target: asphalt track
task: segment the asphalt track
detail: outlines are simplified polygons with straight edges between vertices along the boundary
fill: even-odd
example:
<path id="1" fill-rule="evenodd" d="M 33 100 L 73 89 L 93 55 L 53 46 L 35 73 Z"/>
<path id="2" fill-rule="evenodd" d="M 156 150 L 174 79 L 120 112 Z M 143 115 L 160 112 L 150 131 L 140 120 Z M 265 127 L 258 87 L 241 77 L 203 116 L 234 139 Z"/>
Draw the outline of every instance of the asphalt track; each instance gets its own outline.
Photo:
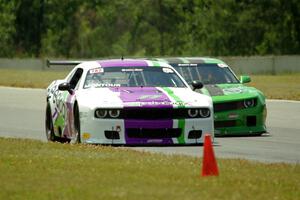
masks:
<path id="1" fill-rule="evenodd" d="M 235 137 L 215 138 L 214 149 L 217 158 L 239 158 L 252 160 L 262 162 L 273 162 L 300 163 L 300 102 L 292 101 L 268 100 L 267 103 L 268 114 L 267 121 L 268 134 L 258 137 Z M 41 89 L 25 89 L 4 87 L 0 87 L 0 137 L 7 137 L 28 138 L 46 141 L 44 130 L 44 117 L 46 97 L 45 98 L 46 91 Z M 131 149 L 170 154 L 181 154 L 195 156 L 202 156 L 203 146 L 183 146 L 169 147 L 130 147 Z"/>

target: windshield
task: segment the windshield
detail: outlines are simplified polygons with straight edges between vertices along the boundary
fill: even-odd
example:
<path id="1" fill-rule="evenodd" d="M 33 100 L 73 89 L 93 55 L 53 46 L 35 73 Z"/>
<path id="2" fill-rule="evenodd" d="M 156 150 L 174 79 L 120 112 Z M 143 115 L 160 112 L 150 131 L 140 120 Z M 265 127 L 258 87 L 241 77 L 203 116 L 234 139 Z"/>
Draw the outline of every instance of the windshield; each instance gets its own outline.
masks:
<path id="1" fill-rule="evenodd" d="M 83 88 L 100 87 L 144 87 L 142 86 L 149 87 L 186 87 L 186 86 L 181 79 L 173 70 L 169 68 L 153 67 L 111 67 L 107 68 L 97 68 L 89 70 L 86 76 L 85 82 Z"/>
<path id="2" fill-rule="evenodd" d="M 183 66 L 184 64 L 180 66 L 176 65 L 177 66 L 173 66 L 183 77 L 187 82 L 187 83 L 191 85 L 192 81 L 200 81 L 204 84 L 218 84 L 239 83 L 239 81 L 228 67 L 224 67 L 223 65 L 213 64 L 190 64 L 186 66 Z"/>

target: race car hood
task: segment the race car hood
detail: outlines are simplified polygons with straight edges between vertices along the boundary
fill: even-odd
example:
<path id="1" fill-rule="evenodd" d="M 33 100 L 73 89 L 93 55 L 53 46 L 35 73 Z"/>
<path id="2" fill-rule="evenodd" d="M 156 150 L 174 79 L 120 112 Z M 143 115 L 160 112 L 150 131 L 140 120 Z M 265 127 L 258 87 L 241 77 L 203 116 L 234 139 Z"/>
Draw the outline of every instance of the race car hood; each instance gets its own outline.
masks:
<path id="1" fill-rule="evenodd" d="M 202 93 L 206 95 L 211 96 L 214 102 L 227 101 L 232 101 L 244 99 L 248 98 L 252 98 L 260 96 L 263 96 L 261 91 L 257 90 L 257 89 L 252 87 L 248 87 L 242 84 L 217 84 L 213 85 L 206 85 L 202 90 L 201 88 L 201 93 Z"/>
<path id="2" fill-rule="evenodd" d="M 78 101 L 82 104 L 88 105 L 94 107 L 107 107 L 112 108 L 135 107 L 198 107 L 212 107 L 212 102 L 211 98 L 205 95 L 194 92 L 192 90 L 185 88 L 172 88 L 150 87 L 114 87 L 110 88 L 97 88 L 85 89 L 78 91 L 77 96 Z"/>

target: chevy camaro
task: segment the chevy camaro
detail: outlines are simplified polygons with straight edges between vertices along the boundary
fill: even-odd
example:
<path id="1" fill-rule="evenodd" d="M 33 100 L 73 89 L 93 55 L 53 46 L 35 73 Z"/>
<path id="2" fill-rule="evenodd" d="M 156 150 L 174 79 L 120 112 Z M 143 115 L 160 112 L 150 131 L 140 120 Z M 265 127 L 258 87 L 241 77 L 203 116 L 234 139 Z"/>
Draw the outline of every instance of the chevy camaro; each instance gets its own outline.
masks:
<path id="1" fill-rule="evenodd" d="M 191 58 L 171 58 L 157 59 L 155 60 L 167 62 L 176 69 L 181 74 L 188 84 L 192 84 L 193 81 L 199 81 L 203 83 L 204 87 L 198 91 L 198 92 L 212 97 L 213 101 L 215 123 L 214 123 L 216 136 L 234 135 L 260 135 L 266 132 L 266 126 L 265 124 L 267 111 L 266 106 L 265 97 L 263 93 L 255 88 L 243 85 L 251 81 L 250 76 L 241 76 L 239 80 L 228 65 L 219 59 L 209 58 L 193 57 Z"/>
<path id="2" fill-rule="evenodd" d="M 46 136 L 49 141 L 102 144 L 122 144 L 135 145 L 158 144 L 194 144 L 203 143 L 204 134 L 214 135 L 213 116 L 213 107 L 211 97 L 193 91 L 180 75 L 169 64 L 162 62 L 138 59 L 108 60 L 78 62 L 66 61 L 57 62 L 49 61 L 50 65 L 60 64 L 64 65 L 77 64 L 65 79 L 53 81 L 47 89 L 46 124 Z M 193 89 L 201 88 L 202 84 L 193 82 Z"/>

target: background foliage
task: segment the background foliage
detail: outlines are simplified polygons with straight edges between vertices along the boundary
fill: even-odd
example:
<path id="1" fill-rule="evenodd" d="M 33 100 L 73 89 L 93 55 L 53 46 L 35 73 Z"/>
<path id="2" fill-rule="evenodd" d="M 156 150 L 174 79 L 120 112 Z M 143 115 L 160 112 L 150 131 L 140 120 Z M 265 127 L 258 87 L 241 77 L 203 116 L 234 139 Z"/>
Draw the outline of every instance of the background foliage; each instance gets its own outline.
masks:
<path id="1" fill-rule="evenodd" d="M 300 54 L 300 0 L 224 0 L 220 1 L 208 0 L 91 0 L 87 1 L 71 0 L 0 0 L 0 57 L 40 57 L 45 56 L 52 57 L 105 57 L 125 55 L 130 56 L 161 56 L 170 55 L 174 56 L 185 55 L 193 56 L 198 55 L 221 56 L 237 55 Z"/>

